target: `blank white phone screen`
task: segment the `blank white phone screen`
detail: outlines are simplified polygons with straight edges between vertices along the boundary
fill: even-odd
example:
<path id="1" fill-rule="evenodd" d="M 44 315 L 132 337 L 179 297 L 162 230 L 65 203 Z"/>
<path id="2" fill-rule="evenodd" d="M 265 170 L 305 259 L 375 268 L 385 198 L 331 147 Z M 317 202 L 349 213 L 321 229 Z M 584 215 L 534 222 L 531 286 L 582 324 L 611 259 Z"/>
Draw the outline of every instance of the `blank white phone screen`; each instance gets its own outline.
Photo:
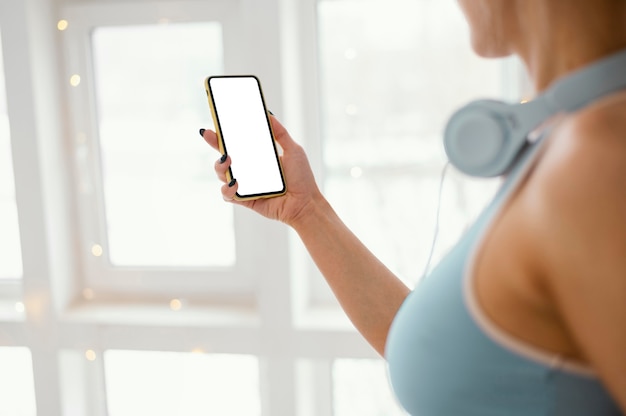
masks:
<path id="1" fill-rule="evenodd" d="M 232 175 L 238 182 L 238 195 L 244 197 L 280 193 L 284 190 L 284 183 L 279 164 L 258 80 L 254 77 L 238 77 L 215 77 L 209 79 L 209 84 L 219 128 L 221 133 L 226 153 L 230 155 L 232 161 L 231 168 Z"/>

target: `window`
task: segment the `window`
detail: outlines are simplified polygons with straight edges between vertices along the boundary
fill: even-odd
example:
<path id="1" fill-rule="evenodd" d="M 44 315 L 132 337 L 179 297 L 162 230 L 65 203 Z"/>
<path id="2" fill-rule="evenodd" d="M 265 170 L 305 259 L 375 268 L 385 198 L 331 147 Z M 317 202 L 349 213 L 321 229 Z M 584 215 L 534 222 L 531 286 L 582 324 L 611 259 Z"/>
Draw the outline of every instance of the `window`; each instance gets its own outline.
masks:
<path id="1" fill-rule="evenodd" d="M 373 252 L 411 287 L 418 281 L 427 266 L 438 216 L 440 228 L 430 266 L 452 245 L 496 189 L 499 180 L 478 180 L 463 178 L 450 168 L 442 179 L 445 162 L 442 141 L 442 133 L 448 116 L 457 108 L 473 99 L 485 97 L 511 99 L 519 95 L 518 64 L 511 60 L 485 60 L 474 55 L 469 46 L 467 26 L 457 5 L 451 2 L 392 0 L 319 0 L 317 4 L 319 65 L 321 160 L 325 193 L 340 215 Z M 321 279 L 311 265 L 312 303 L 332 303 L 328 289 L 317 284 Z M 441 185 L 442 203 L 438 204 Z"/>
<path id="2" fill-rule="evenodd" d="M 223 72 L 221 27 L 218 22 L 111 27 L 97 27 L 92 35 L 102 179 L 109 256 L 112 264 L 118 266 L 233 266 L 235 259 L 232 207 L 218 199 L 218 193 L 209 190 L 218 188 L 217 180 L 208 168 L 212 162 L 212 151 L 199 138 L 195 130 L 205 124 L 208 108 L 202 89 L 203 77 Z M 213 237 L 214 233 L 223 236 L 218 240 Z"/>
<path id="3" fill-rule="evenodd" d="M 21 253 L 14 181 L 12 156 L 11 152 L 10 133 L 6 99 L 4 68 L 2 58 L 1 41 L 0 44 L 0 231 L 0 254 L 0 280 L 20 278 L 22 273 Z"/>
<path id="4" fill-rule="evenodd" d="M 242 50 L 236 5 L 219 2 L 158 5 L 149 2 L 108 5 L 95 3 L 66 7 L 68 25 L 63 35 L 65 46 L 70 52 L 65 66 L 71 107 L 79 204 L 81 244 L 86 271 L 84 285 L 89 294 L 105 291 L 150 293 L 159 296 L 195 296 L 201 293 L 232 292 L 254 284 L 255 269 L 249 260 L 254 255 L 238 237 L 236 230 L 241 227 L 232 205 L 223 203 L 219 191 L 220 183 L 211 172 L 218 155 L 198 135 L 199 127 L 212 128 L 212 123 L 204 86 L 205 76 L 223 73 L 232 64 L 224 50 Z"/>
<path id="5" fill-rule="evenodd" d="M 323 154 L 325 169 L 325 189 L 343 217 L 382 259 L 410 284 L 420 277 L 428 255 L 433 232 L 438 189 L 444 159 L 440 135 L 447 119 L 454 109 L 478 96 L 505 97 L 513 87 L 508 62 L 488 61 L 476 57 L 469 48 L 467 29 L 457 5 L 451 2 L 394 0 L 392 6 L 388 1 L 320 0 L 318 4 L 319 21 L 320 77 Z M 449 246 L 494 187 L 489 185 L 483 193 L 453 178 L 447 189 L 441 244 Z"/>
<path id="6" fill-rule="evenodd" d="M 393 416 L 402 416 L 406 414 L 397 403 L 390 389 L 385 364 L 382 360 L 344 359 L 338 359 L 333 363 L 332 372 L 334 404 L 333 402 L 334 416 L 349 416 L 353 415 L 368 416 L 386 415 Z"/>
<path id="7" fill-rule="evenodd" d="M 106 352 L 104 356 L 108 407 L 110 416 L 132 416 L 142 414 L 158 416 L 183 415 L 206 415 L 211 414 L 227 416 L 260 415 L 258 360 L 254 357 L 229 355 L 211 355 L 203 354 L 149 351 L 133 351 L 111 350 Z"/>
<path id="8" fill-rule="evenodd" d="M 2 400 L 0 400 L 0 414 L 7 415 L 14 415 L 33 416 L 37 415 L 34 394 L 34 386 L 31 357 L 30 351 L 26 348 L 20 347 L 0 347 L 0 377 L 0 390 L 2 393 Z"/>

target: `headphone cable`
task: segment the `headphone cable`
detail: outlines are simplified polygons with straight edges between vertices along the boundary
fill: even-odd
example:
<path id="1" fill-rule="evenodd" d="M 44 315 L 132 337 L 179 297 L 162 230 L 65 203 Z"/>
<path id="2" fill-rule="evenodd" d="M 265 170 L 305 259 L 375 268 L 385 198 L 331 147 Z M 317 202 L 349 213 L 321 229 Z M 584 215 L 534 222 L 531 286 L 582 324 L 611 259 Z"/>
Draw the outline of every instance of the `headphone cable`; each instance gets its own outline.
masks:
<path id="1" fill-rule="evenodd" d="M 422 278 L 426 277 L 429 270 L 430 265 L 435 249 L 436 243 L 438 238 L 439 230 L 440 219 L 441 207 L 443 188 L 448 167 L 451 163 L 447 160 L 443 167 L 441 172 L 438 192 L 437 203 L 437 207 L 435 217 L 435 224 L 434 228 L 432 241 L 429 254 L 422 274 Z"/>

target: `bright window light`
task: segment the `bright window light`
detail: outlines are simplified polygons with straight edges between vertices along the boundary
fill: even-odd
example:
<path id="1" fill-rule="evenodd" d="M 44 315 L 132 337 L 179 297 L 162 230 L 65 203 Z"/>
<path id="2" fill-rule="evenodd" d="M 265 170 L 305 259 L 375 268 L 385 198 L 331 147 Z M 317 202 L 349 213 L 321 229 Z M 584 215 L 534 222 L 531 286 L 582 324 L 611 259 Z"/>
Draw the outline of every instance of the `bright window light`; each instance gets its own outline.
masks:
<path id="1" fill-rule="evenodd" d="M 29 349 L 21 347 L 0 347 L 0 390 L 1 394 L 0 407 L 0 414 L 5 415 L 36 416 L 36 408 L 31 354 Z"/>
<path id="2" fill-rule="evenodd" d="M 390 388 L 386 374 L 385 362 L 381 360 L 361 359 L 339 359 L 334 361 L 332 369 L 333 391 L 333 416 L 377 416 L 381 415 L 392 416 L 403 416 L 407 415 L 397 403 Z"/>
<path id="3" fill-rule="evenodd" d="M 15 195 L 15 189 L 10 137 L 9 121 L 7 111 L 4 69 L 1 48 L 0 51 L 0 280 L 22 278 L 22 267 L 20 241 L 17 210 Z"/>
<path id="4" fill-rule="evenodd" d="M 222 72 L 223 62 L 221 24 L 210 22 L 198 23 L 108 27 L 97 28 L 92 35 L 104 198 L 108 239 L 108 255 L 113 265 L 166 266 L 232 266 L 235 261 L 235 248 L 232 207 L 221 199 L 220 184 L 213 173 L 213 164 L 219 155 L 206 144 L 198 134 L 199 128 L 213 126 L 203 84 L 204 77 Z"/>
<path id="5" fill-rule="evenodd" d="M 105 352 L 104 359 L 109 416 L 134 416 L 138 415 L 167 416 L 177 415 L 194 416 L 216 415 L 225 416 L 257 416 L 261 414 L 258 361 L 257 357 L 234 355 L 217 355 L 192 353 L 133 351 L 111 350 Z"/>

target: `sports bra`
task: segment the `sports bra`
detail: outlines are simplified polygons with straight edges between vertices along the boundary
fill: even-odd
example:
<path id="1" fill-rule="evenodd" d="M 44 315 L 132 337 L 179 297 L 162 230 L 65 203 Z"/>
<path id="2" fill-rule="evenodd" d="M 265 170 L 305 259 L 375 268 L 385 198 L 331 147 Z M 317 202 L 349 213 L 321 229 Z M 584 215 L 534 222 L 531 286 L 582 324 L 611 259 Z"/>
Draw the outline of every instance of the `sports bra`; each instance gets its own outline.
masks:
<path id="1" fill-rule="evenodd" d="M 473 257 L 492 220 L 528 173 L 546 140 L 541 138 L 526 148 L 492 201 L 454 247 L 433 270 L 409 295 L 399 309 L 388 334 L 386 349 L 389 379 L 399 403 L 413 416 L 622 416 L 621 412 L 600 381 L 590 369 L 567 361 L 513 337 L 497 327 L 481 310 L 472 293 L 471 274 Z"/>

